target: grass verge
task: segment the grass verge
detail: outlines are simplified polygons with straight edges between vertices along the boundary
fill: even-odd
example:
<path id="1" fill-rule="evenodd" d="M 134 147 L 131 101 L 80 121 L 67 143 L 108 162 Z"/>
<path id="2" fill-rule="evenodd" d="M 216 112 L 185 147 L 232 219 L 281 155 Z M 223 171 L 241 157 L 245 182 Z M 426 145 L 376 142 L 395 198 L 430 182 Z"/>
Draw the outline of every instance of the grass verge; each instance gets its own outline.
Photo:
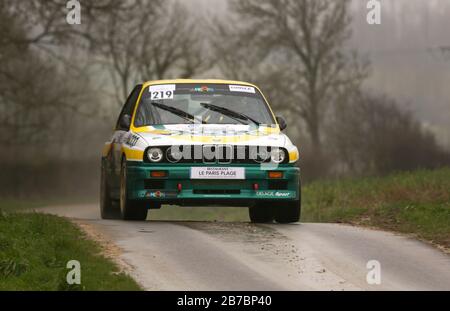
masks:
<path id="1" fill-rule="evenodd" d="M 4 197 L 0 197 L 0 210 L 8 213 L 28 211 L 32 211 L 34 210 L 39 211 L 40 208 L 51 206 L 56 206 L 84 204 L 91 204 L 96 201 L 96 198 L 88 197 L 65 197 L 59 198 L 55 197 L 43 198 L 22 198 Z"/>
<path id="2" fill-rule="evenodd" d="M 395 174 L 387 177 L 356 179 L 328 182 L 318 182 L 307 185 L 303 190 L 303 222 L 341 222 L 374 227 L 404 233 L 412 234 L 421 239 L 427 240 L 450 250 L 450 167 L 437 170 L 424 170 Z"/>
<path id="3" fill-rule="evenodd" d="M 46 291 L 61 290 L 140 290 L 139 285 L 130 277 L 119 271 L 118 267 L 110 260 L 101 255 L 101 250 L 98 244 L 86 238 L 85 234 L 75 225 L 64 218 L 36 213 L 9 213 L 1 212 L 0 217 L 0 290 L 42 290 Z M 71 260 L 78 260 L 81 265 L 81 285 L 67 285 L 66 276 L 70 270 L 66 268 L 67 262 Z"/>

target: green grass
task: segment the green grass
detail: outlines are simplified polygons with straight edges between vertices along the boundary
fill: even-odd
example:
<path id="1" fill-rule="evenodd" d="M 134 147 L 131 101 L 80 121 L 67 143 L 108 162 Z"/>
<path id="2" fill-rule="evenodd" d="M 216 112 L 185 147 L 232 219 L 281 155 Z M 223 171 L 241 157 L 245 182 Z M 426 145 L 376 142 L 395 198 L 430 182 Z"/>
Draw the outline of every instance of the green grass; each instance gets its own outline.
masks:
<path id="1" fill-rule="evenodd" d="M 0 212 L 0 290 L 129 290 L 139 290 L 140 288 L 135 281 L 123 273 L 119 273 L 116 265 L 110 260 L 102 256 L 100 246 L 86 237 L 77 226 L 65 219 L 55 216 L 33 213 L 20 214 Z M 69 271 L 66 266 L 69 260 L 78 260 L 81 265 L 81 285 L 68 285 L 66 281 L 66 275 Z"/>
<path id="2" fill-rule="evenodd" d="M 428 240 L 448 248 L 450 247 L 450 168 L 431 171 L 423 170 L 412 172 L 400 173 L 385 177 L 356 179 L 351 179 L 340 181 L 318 182 L 307 185 L 303 190 L 303 221 L 310 222 L 336 222 L 351 223 L 366 226 L 371 226 L 404 233 L 411 233 L 422 239 Z"/>
<path id="3" fill-rule="evenodd" d="M 27 209 L 34 209 L 42 207 L 47 205 L 48 201 L 34 200 L 24 200 L 10 199 L 6 199 L 2 198 L 1 200 L 0 198 L 0 210 L 6 212 L 16 212 L 23 211 Z"/>
<path id="4" fill-rule="evenodd" d="M 7 212 L 21 212 L 27 210 L 39 210 L 39 208 L 50 206 L 70 205 L 79 204 L 87 204 L 91 203 L 96 200 L 96 198 L 86 197 L 81 198 L 79 197 L 65 197 L 59 198 L 55 197 L 47 198 L 28 198 L 24 199 L 22 198 L 0 197 L 0 210 Z"/>

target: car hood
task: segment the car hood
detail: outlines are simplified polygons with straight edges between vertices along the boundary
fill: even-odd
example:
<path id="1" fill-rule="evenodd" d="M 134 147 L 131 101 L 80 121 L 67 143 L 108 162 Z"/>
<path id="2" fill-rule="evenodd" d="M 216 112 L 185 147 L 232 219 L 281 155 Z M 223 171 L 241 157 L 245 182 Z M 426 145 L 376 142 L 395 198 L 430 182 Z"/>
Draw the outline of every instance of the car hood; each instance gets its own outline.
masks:
<path id="1" fill-rule="evenodd" d="M 278 127 L 247 125 L 222 125 L 188 124 L 186 125 L 177 125 L 151 126 L 143 128 L 139 128 L 135 133 L 142 137 L 149 146 L 168 145 L 187 145 L 210 144 L 249 145 L 250 146 L 263 146 L 286 147 L 290 142 L 286 135 L 280 132 Z"/>

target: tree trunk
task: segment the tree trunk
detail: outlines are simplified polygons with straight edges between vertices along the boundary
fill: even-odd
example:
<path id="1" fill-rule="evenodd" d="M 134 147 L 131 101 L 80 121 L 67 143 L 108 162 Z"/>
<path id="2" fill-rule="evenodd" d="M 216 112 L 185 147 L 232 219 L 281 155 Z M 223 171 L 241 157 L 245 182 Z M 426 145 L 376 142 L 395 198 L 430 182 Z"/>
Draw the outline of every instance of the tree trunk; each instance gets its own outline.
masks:
<path id="1" fill-rule="evenodd" d="M 312 148 L 312 151 L 319 156 L 320 154 L 321 156 L 321 147 L 320 126 L 320 122 L 317 110 L 315 109 L 311 111 L 311 116 L 307 121 L 307 128 L 310 136 Z"/>

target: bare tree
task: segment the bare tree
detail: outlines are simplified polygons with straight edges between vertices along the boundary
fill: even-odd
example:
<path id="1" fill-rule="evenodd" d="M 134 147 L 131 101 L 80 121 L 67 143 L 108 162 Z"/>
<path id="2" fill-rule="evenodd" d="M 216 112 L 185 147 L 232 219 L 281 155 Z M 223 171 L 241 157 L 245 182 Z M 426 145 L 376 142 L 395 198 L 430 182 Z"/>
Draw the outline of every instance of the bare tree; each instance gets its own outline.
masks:
<path id="1" fill-rule="evenodd" d="M 93 92 L 90 92 L 90 80 L 87 72 L 73 70 L 74 66 L 69 66 L 56 60 L 54 55 L 40 48 L 44 46 L 63 47 L 64 43 L 57 38 L 66 30 L 57 26 L 61 21 L 65 22 L 65 14 L 61 14 L 65 8 L 65 4 L 57 1 L 11 1 L 5 0 L 0 3 L 0 127 L 0 142 L 5 145 L 12 146 L 10 154 L 14 158 L 14 151 L 28 149 L 20 154 L 29 154 L 37 144 L 64 146 L 69 133 L 63 130 L 68 126 L 74 126 L 74 116 L 91 117 L 95 114 L 95 105 L 90 105 L 89 101 L 93 100 Z M 30 26 L 35 22 L 35 27 Z"/>
<path id="2" fill-rule="evenodd" d="M 31 63 L 29 58 L 34 59 L 39 59 L 35 65 L 42 65 L 44 58 L 48 68 L 54 67 L 66 72 L 71 71 L 77 71 L 80 78 L 86 80 L 90 73 L 84 65 L 85 61 L 78 59 L 74 62 L 72 50 L 86 54 L 88 47 L 93 45 L 94 41 L 91 29 L 96 27 L 97 20 L 104 20 L 105 16 L 129 10 L 139 0 L 131 1 L 110 0 L 88 1 L 82 1 L 82 25 L 73 26 L 66 23 L 66 15 L 68 11 L 66 7 L 67 1 L 63 0 L 27 1 L 4 0 L 0 2 L 0 73 L 6 80 L 5 88 L 10 84 L 22 82 L 28 84 L 32 84 L 39 81 L 31 79 L 24 81 L 15 81 L 11 75 L 14 70 L 12 63 L 21 68 L 21 62 L 27 64 Z"/>
<path id="3" fill-rule="evenodd" d="M 123 99 L 127 97 L 128 93 L 132 86 L 138 78 L 137 61 L 136 63 L 138 43 L 145 39 L 154 24 L 160 4 L 158 1 L 153 2 L 148 5 L 144 5 L 139 1 L 132 7 L 127 10 L 112 13 L 97 21 L 94 27 L 94 51 L 98 56 L 99 60 L 109 72 L 112 81 L 114 85 L 116 99 L 119 104 L 123 104 Z"/>
<path id="4" fill-rule="evenodd" d="M 328 129 L 327 144 L 334 152 L 335 157 L 338 161 L 338 173 L 363 175 L 372 174 L 385 174 L 400 170 L 411 170 L 421 168 L 436 168 L 450 163 L 450 156 L 437 143 L 433 134 L 423 128 L 410 112 L 401 110 L 396 102 L 388 97 L 358 92 L 346 98 L 346 100 L 338 103 L 334 112 L 334 117 Z"/>
<path id="5" fill-rule="evenodd" d="M 209 68 L 210 64 L 205 55 L 200 31 L 198 25 L 189 15 L 185 7 L 176 1 L 139 1 L 131 9 L 108 15 L 104 22 L 97 23 L 97 38 L 93 41 L 97 44 L 100 59 L 110 71 L 111 77 L 117 91 L 116 100 L 121 106 L 133 86 L 137 81 L 170 78 L 186 78 L 191 77 Z"/>
<path id="6" fill-rule="evenodd" d="M 360 62 L 354 53 L 344 52 L 344 44 L 351 34 L 350 27 L 349 0 L 241 0 L 232 2 L 232 10 L 242 22 L 242 26 L 234 31 L 239 35 L 242 48 L 249 50 L 266 51 L 262 64 L 271 63 L 283 73 L 278 76 L 284 76 L 283 94 L 291 99 L 283 102 L 289 110 L 301 117 L 304 121 L 314 149 L 320 153 L 322 125 L 328 106 L 343 89 L 357 88 L 367 73 L 367 64 Z M 235 65 L 228 60 L 223 59 L 230 67 Z"/>
<path id="7" fill-rule="evenodd" d="M 67 43 L 74 38 L 78 39 L 82 38 L 92 40 L 89 29 L 95 24 L 97 19 L 102 19 L 102 16 L 124 11 L 128 10 L 135 5 L 138 0 L 131 0 L 127 1 L 117 0 L 97 0 L 95 1 L 81 0 L 82 16 L 82 24 L 75 27 L 67 23 L 65 18 L 68 11 L 66 7 L 67 0 L 24 1 L 8 0 L 4 0 L 0 2 L 0 9 L 10 20 L 19 25 L 22 33 L 19 35 L 6 23 L 2 23 L 0 29 L 2 40 L 10 44 L 19 45 L 52 46 Z"/>
<path id="8" fill-rule="evenodd" d="M 208 26 L 210 30 L 209 37 L 209 41 L 213 53 L 217 59 L 216 64 L 225 78 L 232 79 L 255 82 L 256 83 L 261 77 L 266 76 L 262 69 L 264 60 L 271 51 L 268 49 L 260 49 L 255 46 L 251 38 L 244 37 L 241 28 L 235 26 L 240 24 L 237 17 L 229 14 L 225 20 L 219 20 L 215 17 L 208 19 Z"/>
<path id="9" fill-rule="evenodd" d="M 149 32 L 142 44 L 140 50 L 140 70 L 143 79 L 156 79 L 180 77 L 183 78 L 188 78 L 209 68 L 210 64 L 204 52 L 205 43 L 202 39 L 202 35 L 199 29 L 200 22 L 192 18 L 186 8 L 177 2 L 173 3 L 162 8 L 161 12 L 151 32 Z"/>

